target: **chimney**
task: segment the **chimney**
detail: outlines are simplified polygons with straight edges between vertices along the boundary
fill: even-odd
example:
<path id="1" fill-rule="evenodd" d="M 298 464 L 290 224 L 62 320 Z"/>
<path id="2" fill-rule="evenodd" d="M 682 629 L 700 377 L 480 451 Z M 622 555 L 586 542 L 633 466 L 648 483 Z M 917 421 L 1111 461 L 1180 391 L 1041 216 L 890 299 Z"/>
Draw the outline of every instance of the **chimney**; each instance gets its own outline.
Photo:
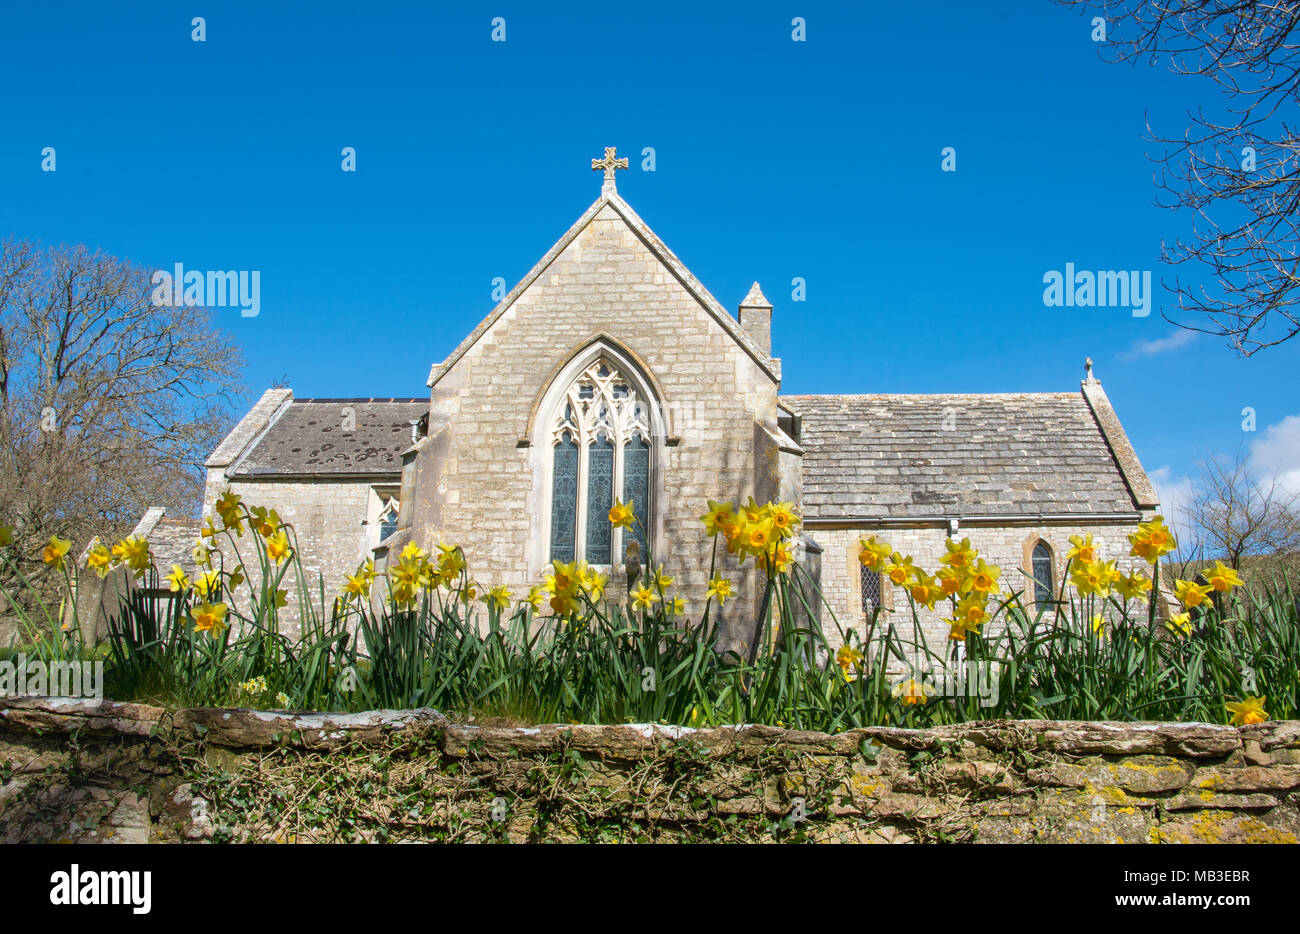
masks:
<path id="1" fill-rule="evenodd" d="M 757 282 L 755 282 L 739 306 L 739 323 L 759 348 L 768 356 L 772 357 L 771 325 L 772 305 L 764 296 Z"/>

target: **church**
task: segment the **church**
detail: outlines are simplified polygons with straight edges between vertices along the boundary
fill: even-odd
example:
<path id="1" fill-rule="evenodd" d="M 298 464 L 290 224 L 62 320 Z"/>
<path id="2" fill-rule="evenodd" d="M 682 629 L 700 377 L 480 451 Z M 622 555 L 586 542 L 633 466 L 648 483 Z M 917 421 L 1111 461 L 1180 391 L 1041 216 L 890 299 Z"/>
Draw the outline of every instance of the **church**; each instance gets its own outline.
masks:
<path id="1" fill-rule="evenodd" d="M 790 501 L 803 520 L 797 556 L 820 579 L 822 624 L 835 644 L 837 626 L 858 628 L 876 607 L 895 610 L 910 623 L 906 597 L 859 563 L 860 539 L 874 534 L 933 570 L 949 536 L 966 537 L 1003 571 L 1004 589 L 1025 590 L 1027 601 L 1046 598 L 1059 584 L 1071 535 L 1092 532 L 1105 557 L 1127 565 L 1126 535 L 1158 508 L 1154 490 L 1090 364 L 1078 390 L 996 394 L 831 394 L 785 394 L 773 334 L 781 319 L 755 282 L 731 313 L 618 194 L 614 172 L 628 165 L 609 148 L 591 167 L 604 173 L 600 195 L 469 335 L 427 374 L 428 395 L 416 398 L 297 398 L 287 387 L 267 390 L 206 461 L 206 513 L 222 490 L 233 489 L 247 503 L 274 507 L 298 532 L 305 571 L 323 574 L 328 593 L 368 557 L 380 568 L 407 543 L 461 545 L 473 577 L 486 587 L 505 583 L 517 599 L 543 577 L 551 561 L 584 560 L 609 571 L 611 599 L 620 599 L 624 560 L 633 541 L 672 577 L 691 619 L 702 610 L 713 545 L 699 520 L 709 501 Z M 722 645 L 739 648 L 752 628 L 759 580 L 722 554 L 718 566 L 740 591 L 723 612 Z M 612 530 L 606 515 L 614 500 L 634 501 L 641 527 Z M 193 541 L 187 529 L 158 515 L 142 533 Z"/>

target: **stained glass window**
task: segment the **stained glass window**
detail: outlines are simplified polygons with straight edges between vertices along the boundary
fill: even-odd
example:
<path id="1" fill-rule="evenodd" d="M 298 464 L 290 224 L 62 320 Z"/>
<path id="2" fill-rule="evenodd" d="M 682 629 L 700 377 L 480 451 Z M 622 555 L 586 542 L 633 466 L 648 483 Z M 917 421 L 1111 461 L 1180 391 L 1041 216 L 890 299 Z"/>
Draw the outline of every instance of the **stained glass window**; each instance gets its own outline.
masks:
<path id="1" fill-rule="evenodd" d="M 649 485 L 649 446 L 645 440 L 638 435 L 631 438 L 624 446 L 622 501 L 632 502 L 636 513 L 641 520 L 632 530 L 625 530 L 623 534 L 624 558 L 628 542 L 637 541 L 640 545 L 640 552 L 643 556 L 647 553 L 644 529 L 644 523 L 648 517 L 644 509 L 648 501 Z"/>
<path id="2" fill-rule="evenodd" d="M 610 361 L 601 358 L 585 369 L 567 390 L 552 424 L 553 455 L 550 558 L 567 562 L 582 559 L 597 565 L 611 564 L 616 550 L 625 555 L 627 544 L 634 539 L 645 545 L 643 531 L 612 530 L 607 517 L 616 495 L 624 501 L 633 500 L 638 519 L 645 524 L 651 515 L 649 405 Z"/>
<path id="3" fill-rule="evenodd" d="M 598 564 L 610 563 L 611 531 L 608 514 L 612 504 L 615 453 L 613 443 L 605 436 L 596 439 L 588 448 L 587 495 L 586 560 Z"/>
<path id="4" fill-rule="evenodd" d="M 1050 547 L 1044 542 L 1040 540 L 1035 546 L 1032 553 L 1032 572 L 1035 584 L 1035 600 L 1040 603 L 1052 602 L 1054 586 L 1052 571 L 1052 557 Z"/>
<path id="5" fill-rule="evenodd" d="M 579 449 L 571 434 L 565 433 L 556 444 L 554 448 L 551 524 L 551 557 L 566 562 L 575 561 L 575 554 Z"/>

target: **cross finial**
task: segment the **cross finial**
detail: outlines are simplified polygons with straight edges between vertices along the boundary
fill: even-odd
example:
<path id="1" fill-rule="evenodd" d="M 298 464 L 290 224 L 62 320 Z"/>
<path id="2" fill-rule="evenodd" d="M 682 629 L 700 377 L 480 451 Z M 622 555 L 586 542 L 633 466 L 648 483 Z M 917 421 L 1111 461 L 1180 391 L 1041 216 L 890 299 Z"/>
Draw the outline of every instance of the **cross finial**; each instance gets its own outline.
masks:
<path id="1" fill-rule="evenodd" d="M 602 192 L 609 192 L 615 190 L 615 179 L 614 172 L 618 169 L 626 169 L 630 166 L 628 158 L 616 158 L 616 147 L 606 147 L 604 159 L 592 159 L 591 166 L 593 171 L 604 170 L 604 181 L 602 187 Z"/>
<path id="2" fill-rule="evenodd" d="M 1094 381 L 1092 370 L 1093 368 L 1093 360 L 1088 356 L 1085 360 L 1085 377 L 1088 382 Z"/>

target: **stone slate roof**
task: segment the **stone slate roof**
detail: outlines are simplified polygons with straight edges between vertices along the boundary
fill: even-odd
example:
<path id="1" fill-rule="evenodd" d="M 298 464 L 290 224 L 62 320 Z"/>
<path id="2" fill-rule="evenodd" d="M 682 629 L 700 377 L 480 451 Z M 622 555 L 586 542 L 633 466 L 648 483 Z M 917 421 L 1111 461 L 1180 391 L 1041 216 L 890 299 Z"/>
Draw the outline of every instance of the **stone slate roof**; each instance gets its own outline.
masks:
<path id="1" fill-rule="evenodd" d="M 372 398 L 368 399 L 293 399 L 242 455 L 229 472 L 230 477 L 246 478 L 327 474 L 333 476 L 399 476 L 401 469 L 401 455 L 412 443 L 411 421 L 427 415 L 429 403 L 427 398 Z M 343 431 L 347 409 L 353 412 L 354 429 Z"/>
<path id="2" fill-rule="evenodd" d="M 780 402 L 802 418 L 800 442 L 804 449 L 803 488 L 805 516 L 811 520 L 1135 513 L 1134 499 L 1086 399 L 1081 393 L 1037 393 L 1029 394 L 837 395 L 780 396 Z M 955 430 L 944 431 L 945 415 Z"/>

